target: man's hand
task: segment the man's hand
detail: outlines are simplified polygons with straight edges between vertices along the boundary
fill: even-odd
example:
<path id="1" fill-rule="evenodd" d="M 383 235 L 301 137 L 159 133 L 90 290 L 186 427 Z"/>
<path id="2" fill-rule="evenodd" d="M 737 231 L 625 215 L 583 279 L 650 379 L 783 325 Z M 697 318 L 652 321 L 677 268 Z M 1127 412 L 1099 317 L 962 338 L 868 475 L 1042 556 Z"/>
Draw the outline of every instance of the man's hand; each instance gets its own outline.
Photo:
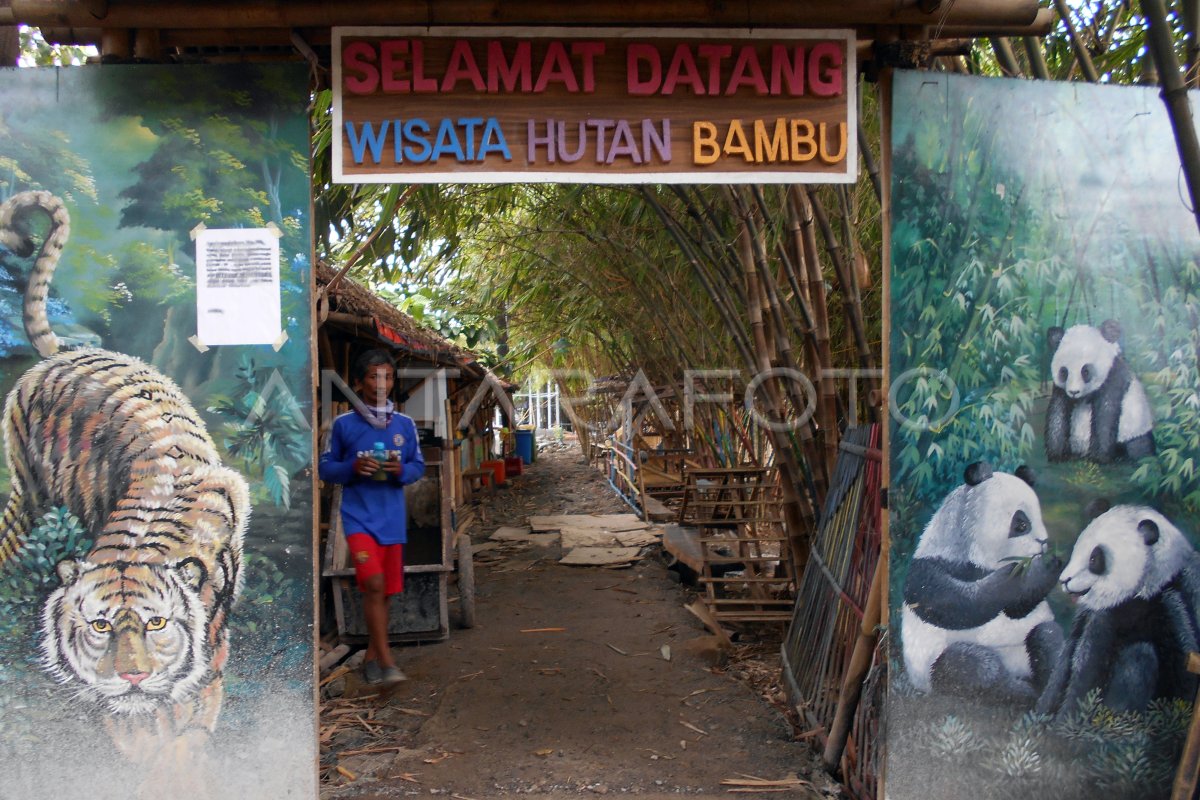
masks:
<path id="1" fill-rule="evenodd" d="M 380 462 L 368 456 L 360 456 L 356 458 L 353 467 L 354 473 L 361 477 L 371 477 L 380 469 Z"/>

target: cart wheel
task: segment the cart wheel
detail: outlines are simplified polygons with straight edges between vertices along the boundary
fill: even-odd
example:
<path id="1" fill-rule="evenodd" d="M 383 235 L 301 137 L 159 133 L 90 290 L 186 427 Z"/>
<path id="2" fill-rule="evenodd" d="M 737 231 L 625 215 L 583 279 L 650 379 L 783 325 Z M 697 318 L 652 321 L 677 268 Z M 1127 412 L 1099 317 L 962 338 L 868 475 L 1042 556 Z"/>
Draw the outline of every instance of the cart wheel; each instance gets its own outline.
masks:
<path id="1" fill-rule="evenodd" d="M 457 570 L 457 582 L 460 605 L 460 612 L 459 623 L 462 628 L 472 628 L 475 624 L 475 593 L 473 560 L 471 539 L 468 535 L 460 534 L 456 540 Z"/>

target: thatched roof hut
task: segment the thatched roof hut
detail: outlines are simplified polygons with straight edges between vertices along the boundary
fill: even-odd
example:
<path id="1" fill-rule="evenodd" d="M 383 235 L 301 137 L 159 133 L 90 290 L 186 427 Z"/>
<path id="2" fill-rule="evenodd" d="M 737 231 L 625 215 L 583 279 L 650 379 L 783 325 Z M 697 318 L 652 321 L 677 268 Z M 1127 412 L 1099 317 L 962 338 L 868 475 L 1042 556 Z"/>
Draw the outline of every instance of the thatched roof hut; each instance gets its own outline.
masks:
<path id="1" fill-rule="evenodd" d="M 332 325 L 356 337 L 376 338 L 379 344 L 393 348 L 414 359 L 448 367 L 456 367 L 475 377 L 482 377 L 486 371 L 478 362 L 474 353 L 449 341 L 433 330 L 422 326 L 409 316 L 348 277 L 337 278 L 338 272 L 323 263 L 318 263 L 316 272 L 318 325 Z M 321 361 L 327 364 L 338 364 L 332 352 L 321 353 Z M 321 336 L 321 345 L 324 350 L 328 336 Z"/>

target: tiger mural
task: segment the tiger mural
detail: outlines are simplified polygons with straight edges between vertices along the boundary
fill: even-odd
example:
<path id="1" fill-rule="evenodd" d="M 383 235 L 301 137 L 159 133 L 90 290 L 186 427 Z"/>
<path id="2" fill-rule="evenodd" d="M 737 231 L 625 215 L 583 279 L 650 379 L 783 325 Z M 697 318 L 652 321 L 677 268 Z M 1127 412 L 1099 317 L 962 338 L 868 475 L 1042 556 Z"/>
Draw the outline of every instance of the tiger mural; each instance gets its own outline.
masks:
<path id="1" fill-rule="evenodd" d="M 222 701 L 223 670 L 228 654 L 227 618 L 241 588 L 242 543 L 250 511 L 248 487 L 241 475 L 223 465 L 201 418 L 174 382 L 137 358 L 98 348 L 65 349 L 49 325 L 46 308 L 49 285 L 70 233 L 69 215 L 61 200 L 46 191 L 18 193 L 0 205 L 0 243 L 17 254 L 36 255 L 24 296 L 23 323 L 27 337 L 43 360 L 24 373 L 8 395 L 3 416 L 4 452 L 11 475 L 11 493 L 0 517 L 0 566 L 25 544 L 40 509 L 65 506 L 94 535 L 94 546 L 81 558 L 64 560 L 56 566 L 61 585 L 48 596 L 41 614 L 41 662 L 51 678 L 107 711 L 107 725 L 119 750 L 134 761 L 169 742 L 205 740 L 216 724 Z M 36 212 L 49 216 L 49 226 L 38 250 L 28 224 Z"/>

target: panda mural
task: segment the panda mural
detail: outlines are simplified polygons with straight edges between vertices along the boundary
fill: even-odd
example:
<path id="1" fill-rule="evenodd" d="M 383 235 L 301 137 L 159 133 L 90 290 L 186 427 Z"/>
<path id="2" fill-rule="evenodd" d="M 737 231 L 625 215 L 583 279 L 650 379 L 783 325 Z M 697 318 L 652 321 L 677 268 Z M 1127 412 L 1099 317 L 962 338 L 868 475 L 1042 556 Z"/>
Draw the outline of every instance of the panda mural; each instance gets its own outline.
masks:
<path id="1" fill-rule="evenodd" d="M 1081 532 L 1060 579 L 1064 590 L 1079 604 L 1071 633 L 1038 704 L 1038 713 L 1062 716 L 1071 713 L 1091 690 L 1099 689 L 1103 703 L 1115 711 L 1143 710 L 1156 698 L 1194 699 L 1197 679 L 1186 670 L 1187 654 L 1200 648 L 1200 557 L 1179 529 L 1153 507 L 1124 505 L 1105 510 L 1106 504 L 1094 510 L 1102 512 Z"/>
<path id="2" fill-rule="evenodd" d="M 908 677 L 918 691 L 986 697 L 995 702 L 1032 705 L 1045 685 L 1063 636 L 1045 599 L 1056 584 L 1062 563 L 1046 551 L 1047 536 L 1033 482 L 1033 471 L 1023 466 L 1014 475 L 995 471 L 985 462 L 977 462 L 965 469 L 965 484 L 956 488 L 943 501 L 920 536 L 903 590 L 902 649 Z"/>
<path id="3" fill-rule="evenodd" d="M 1107 320 L 1099 328 L 1082 324 L 1067 329 L 1052 327 L 1048 329 L 1048 344 L 1052 348 L 1051 371 L 1054 387 L 1047 411 L 1045 438 L 1046 455 L 1051 462 L 1083 458 L 1105 464 L 1117 460 L 1135 460 L 1154 453 L 1153 414 L 1143 386 L 1129 368 L 1121 354 L 1121 326 L 1116 320 Z"/>

